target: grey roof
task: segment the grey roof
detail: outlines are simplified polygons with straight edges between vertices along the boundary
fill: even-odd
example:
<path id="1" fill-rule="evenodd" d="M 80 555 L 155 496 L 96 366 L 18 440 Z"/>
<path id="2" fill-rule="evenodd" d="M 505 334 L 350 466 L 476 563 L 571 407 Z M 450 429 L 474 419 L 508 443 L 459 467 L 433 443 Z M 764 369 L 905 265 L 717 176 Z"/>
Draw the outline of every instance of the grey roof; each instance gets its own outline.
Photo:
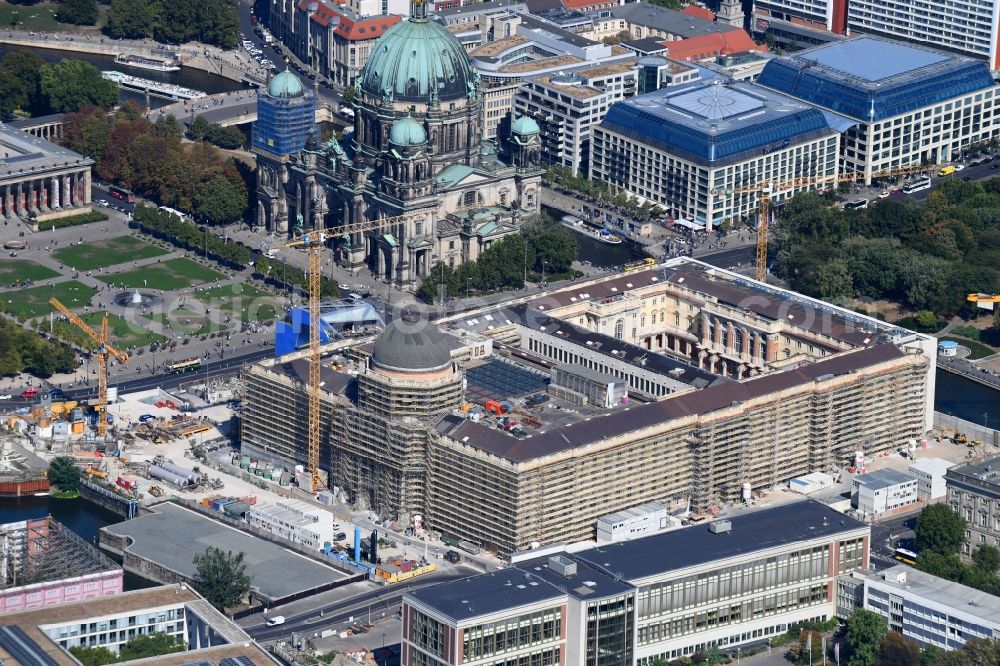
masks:
<path id="1" fill-rule="evenodd" d="M 888 468 L 856 476 L 854 481 L 868 488 L 877 489 L 886 488 L 905 483 L 912 482 L 916 482 L 916 477 L 910 473 Z"/>
<path id="2" fill-rule="evenodd" d="M 62 113 L 57 113 L 41 116 L 12 120 L 7 123 L 10 126 L 19 129 L 31 128 L 58 122 L 60 122 L 64 119 L 66 114 Z"/>
<path id="3" fill-rule="evenodd" d="M 661 38 L 649 37 L 639 39 L 624 41 L 620 45 L 641 54 L 657 54 L 666 52 L 668 50 Z"/>
<path id="4" fill-rule="evenodd" d="M 625 20 L 632 24 L 636 24 L 663 31 L 684 38 L 740 30 L 741 28 L 722 23 L 713 22 L 678 11 L 643 2 L 633 2 L 611 8 L 610 12 L 613 17 Z"/>
<path id="5" fill-rule="evenodd" d="M 568 374 L 574 375 L 595 383 L 606 384 L 627 383 L 627 380 L 619 378 L 613 375 L 593 370 L 585 366 L 578 364 L 560 364 L 554 368 Z"/>
<path id="6" fill-rule="evenodd" d="M 500 571 L 483 574 L 408 591 L 405 596 L 414 599 L 459 623 L 494 613 L 532 604 L 549 601 L 554 605 L 565 601 L 565 594 L 540 576 L 517 569 L 505 569 Z"/>
<path id="7" fill-rule="evenodd" d="M 438 424 L 437 430 L 453 440 L 516 463 L 542 458 L 563 451 L 587 445 L 626 433 L 656 426 L 672 420 L 693 415 L 702 415 L 732 407 L 733 402 L 744 402 L 830 377 L 848 374 L 865 367 L 901 358 L 905 354 L 893 344 L 884 344 L 826 359 L 783 372 L 770 374 L 742 383 L 728 382 L 711 386 L 702 390 L 669 397 L 660 401 L 616 410 L 605 415 L 520 439 L 507 432 L 456 417 L 447 417 Z"/>
<path id="8" fill-rule="evenodd" d="M 91 159 L 4 123 L 0 123 L 0 179 L 12 177 L 17 178 L 35 174 L 39 174 L 64 167 L 89 167 L 95 162 Z"/>
<path id="9" fill-rule="evenodd" d="M 560 555 L 576 564 L 576 574 L 565 576 L 549 567 L 549 556 L 518 562 L 516 567 L 543 579 L 577 599 L 587 601 L 625 594 L 635 589 L 632 585 L 616 578 L 607 572 L 566 552 Z"/>
<path id="10" fill-rule="evenodd" d="M 950 486 L 958 486 L 979 494 L 1000 500 L 1000 455 L 975 462 L 953 467 L 946 471 L 946 483 Z"/>
<path id="11" fill-rule="evenodd" d="M 865 524 L 813 500 L 797 502 L 725 517 L 733 525 L 730 533 L 710 533 L 708 524 L 693 526 L 628 541 L 600 546 L 574 554 L 574 558 L 591 564 L 634 583 L 647 578 L 719 560 L 745 556 L 754 552 L 819 538 L 830 539 L 839 534 L 867 528 Z"/>
<path id="12" fill-rule="evenodd" d="M 375 342 L 372 359 L 375 364 L 383 368 L 392 370 L 413 371 L 440 369 L 448 365 L 451 360 L 449 344 L 443 337 L 436 325 L 424 319 L 413 319 L 406 317 L 397 317 L 385 328 Z"/>
<path id="13" fill-rule="evenodd" d="M 561 27 L 552 22 L 537 18 L 528 14 L 520 14 L 521 24 L 525 29 L 535 31 L 546 32 L 556 37 L 559 41 L 564 42 L 572 46 L 583 48 L 600 43 Z M 519 28 L 518 34 L 524 36 Z"/>
<path id="14" fill-rule="evenodd" d="M 921 597 L 928 602 L 951 608 L 960 613 L 977 617 L 995 629 L 1000 627 L 1000 598 L 982 591 L 923 572 L 908 566 L 898 565 L 879 572 L 857 572 L 856 576 L 865 578 L 879 585 L 895 589 L 904 597 L 911 595 Z M 896 577 L 901 574 L 905 574 L 905 582 L 897 582 Z"/>
<path id="15" fill-rule="evenodd" d="M 253 587 L 270 599 L 278 599 L 347 577 L 344 573 L 273 543 L 243 532 L 171 502 L 155 505 L 152 513 L 128 521 L 102 528 L 110 533 L 129 537 L 132 542 L 126 551 L 190 578 L 195 575 L 194 556 L 212 545 L 223 550 L 244 553 L 248 574 L 253 577 Z"/>
<path id="16" fill-rule="evenodd" d="M 529 8 L 524 2 L 509 2 L 505 0 L 485 0 L 487 1 L 469 5 L 461 5 L 433 10 L 433 16 L 443 20 L 446 25 L 461 23 L 461 16 L 471 16 L 478 17 L 484 15 L 506 12 L 523 12 Z"/>

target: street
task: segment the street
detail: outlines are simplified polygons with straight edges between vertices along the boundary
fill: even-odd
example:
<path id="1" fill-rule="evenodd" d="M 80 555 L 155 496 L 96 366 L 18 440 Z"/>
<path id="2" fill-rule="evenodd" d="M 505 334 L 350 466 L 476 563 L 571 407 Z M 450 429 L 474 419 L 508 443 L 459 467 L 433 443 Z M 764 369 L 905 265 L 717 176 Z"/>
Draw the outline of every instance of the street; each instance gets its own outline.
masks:
<path id="1" fill-rule="evenodd" d="M 877 570 L 900 564 L 894 558 L 894 550 L 899 547 L 915 550 L 913 540 L 915 535 L 913 531 L 919 511 L 877 520 L 871 526 L 871 552 L 872 568 Z"/>

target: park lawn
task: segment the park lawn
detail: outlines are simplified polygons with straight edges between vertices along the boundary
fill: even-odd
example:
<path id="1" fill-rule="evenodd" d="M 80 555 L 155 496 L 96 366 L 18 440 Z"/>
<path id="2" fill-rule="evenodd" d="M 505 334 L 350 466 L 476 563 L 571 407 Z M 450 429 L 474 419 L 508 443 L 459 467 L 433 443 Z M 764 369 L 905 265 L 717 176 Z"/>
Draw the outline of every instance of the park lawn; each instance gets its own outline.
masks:
<path id="1" fill-rule="evenodd" d="M 134 324 L 117 315 L 108 315 L 109 328 L 111 335 L 112 345 L 121 350 L 134 346 L 141 347 L 164 340 L 164 336 L 160 335 Z M 94 343 L 88 335 L 66 320 L 60 320 L 54 324 L 54 331 L 61 338 L 84 348 L 94 347 Z M 81 319 L 93 329 L 99 331 L 103 317 L 103 313 L 90 313 L 79 315 Z"/>
<path id="2" fill-rule="evenodd" d="M 23 282 L 29 280 L 37 281 L 59 276 L 58 272 L 32 261 L 15 259 L 0 259 L 0 286 L 12 286 L 17 282 Z"/>
<path id="3" fill-rule="evenodd" d="M 171 291 L 226 278 L 226 276 L 186 258 L 177 258 L 162 263 L 149 265 L 144 267 L 99 277 L 103 281 L 120 287 Z"/>
<path id="4" fill-rule="evenodd" d="M 86 271 L 115 265 L 127 262 L 154 257 L 167 254 L 168 251 L 127 235 L 86 243 L 82 245 L 72 245 L 56 250 L 52 256 L 61 263 L 78 271 Z"/>
<path id="5" fill-rule="evenodd" d="M 67 26 L 55 21 L 55 13 L 58 9 L 58 3 L 42 3 L 35 5 L 14 5 L 8 2 L 0 2 L 0 29 L 8 29 L 15 28 L 19 30 L 26 30 L 40 32 L 54 32 L 66 29 L 75 29 L 75 26 Z"/>
<path id="6" fill-rule="evenodd" d="M 195 312 L 185 306 L 181 306 L 164 315 L 163 311 L 159 311 L 143 315 L 147 319 L 158 323 L 178 333 L 196 336 L 226 330 L 220 322 L 211 321 L 205 314 Z"/>
<path id="7" fill-rule="evenodd" d="M 938 341 L 953 341 L 960 345 L 970 349 L 970 353 L 967 360 L 977 360 L 997 353 L 996 351 L 985 345 L 977 341 L 971 339 L 953 336 L 949 336 L 940 337 Z"/>
<path id="8" fill-rule="evenodd" d="M 196 298 L 213 309 L 218 311 L 224 315 L 240 321 L 263 321 L 275 319 L 282 310 L 281 301 L 273 294 L 250 285 L 237 284 L 208 289 L 195 294 Z"/>
<path id="9" fill-rule="evenodd" d="M 94 289 L 76 280 L 68 280 L 49 286 L 42 286 L 8 292 L 0 293 L 0 306 L 5 311 L 19 317 L 31 318 L 46 315 L 55 309 L 48 302 L 53 296 L 70 309 L 79 309 L 89 304 L 94 293 Z"/>

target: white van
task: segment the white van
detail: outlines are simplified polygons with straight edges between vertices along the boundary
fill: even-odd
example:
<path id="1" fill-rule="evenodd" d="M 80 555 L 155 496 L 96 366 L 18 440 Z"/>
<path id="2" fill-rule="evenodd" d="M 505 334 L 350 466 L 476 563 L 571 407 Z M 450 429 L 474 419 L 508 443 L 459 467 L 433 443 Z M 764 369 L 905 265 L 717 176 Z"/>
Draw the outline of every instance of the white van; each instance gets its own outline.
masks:
<path id="1" fill-rule="evenodd" d="M 268 619 L 265 626 L 276 626 L 281 625 L 285 623 L 285 618 L 280 615 Z"/>

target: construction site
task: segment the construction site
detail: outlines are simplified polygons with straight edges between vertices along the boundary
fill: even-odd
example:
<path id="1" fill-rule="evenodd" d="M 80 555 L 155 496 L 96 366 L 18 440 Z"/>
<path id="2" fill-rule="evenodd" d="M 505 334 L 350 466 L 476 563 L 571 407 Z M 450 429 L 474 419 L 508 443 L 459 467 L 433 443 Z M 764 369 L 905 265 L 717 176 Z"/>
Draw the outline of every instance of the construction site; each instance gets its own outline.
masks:
<path id="1" fill-rule="evenodd" d="M 320 405 L 320 467 L 340 497 L 404 525 L 420 514 L 433 532 L 455 536 L 504 555 L 539 541 L 592 539 L 597 516 L 654 501 L 708 517 L 728 505 L 751 503 L 760 494 L 805 473 L 840 471 L 861 453 L 869 458 L 925 436 L 932 428 L 936 344 L 934 339 L 685 258 L 647 269 L 605 277 L 433 322 L 396 320 L 380 336 L 334 343 L 322 348 Z M 306 461 L 307 411 L 303 381 L 307 351 L 249 366 L 244 372 L 243 448 L 246 454 L 290 465 Z"/>
<path id="2" fill-rule="evenodd" d="M 49 517 L 39 519 L 0 524 L 0 614 L 37 608 L 59 603 L 74 601 L 120 593 L 123 589 L 123 573 L 122 568 L 63 525 Z"/>

